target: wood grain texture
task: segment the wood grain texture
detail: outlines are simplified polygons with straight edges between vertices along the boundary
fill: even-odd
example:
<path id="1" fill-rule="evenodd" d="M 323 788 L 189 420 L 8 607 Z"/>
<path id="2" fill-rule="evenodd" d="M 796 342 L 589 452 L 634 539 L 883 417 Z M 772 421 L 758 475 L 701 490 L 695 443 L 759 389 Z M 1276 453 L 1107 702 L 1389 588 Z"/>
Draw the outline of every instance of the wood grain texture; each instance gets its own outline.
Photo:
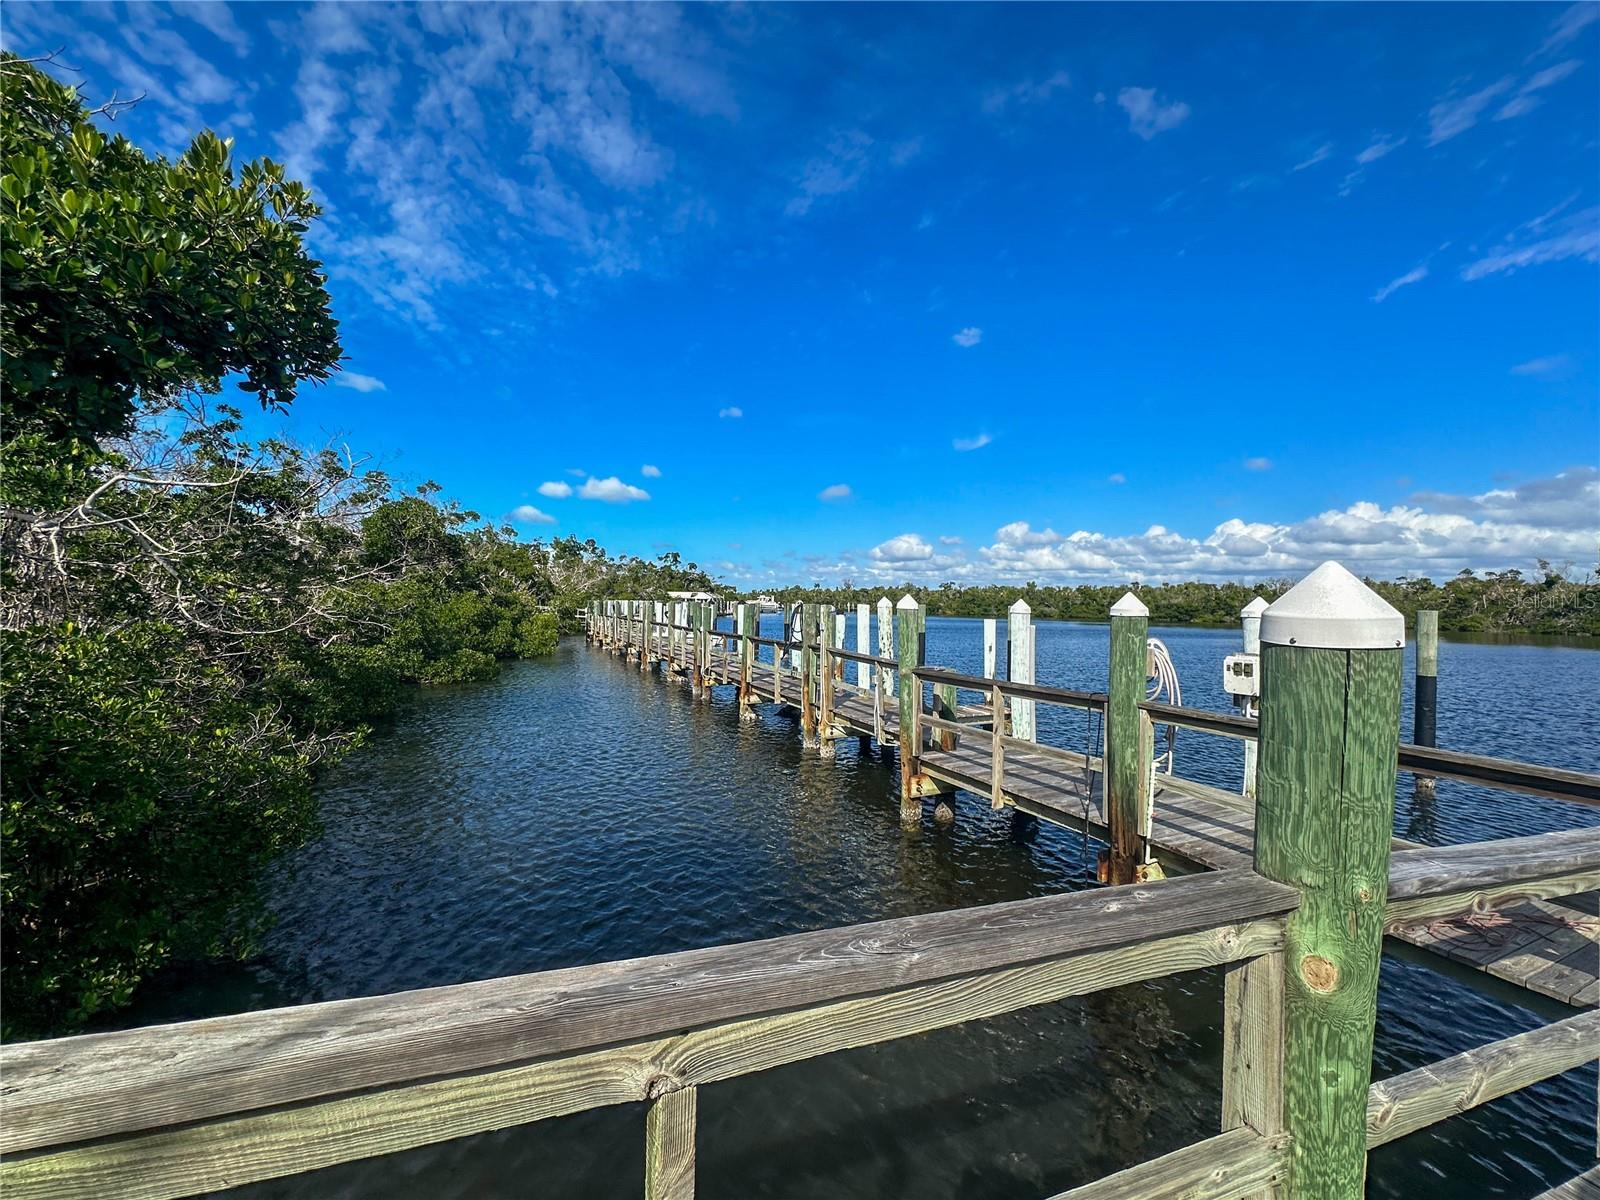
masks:
<path id="1" fill-rule="evenodd" d="M 695 1193 L 695 1175 L 697 1091 L 694 1087 L 685 1087 L 659 1096 L 651 1102 L 646 1114 L 644 1200 L 693 1200 Z"/>
<path id="2" fill-rule="evenodd" d="M 1600 1058 L 1600 1012 L 1587 1012 L 1468 1051 L 1372 1085 L 1366 1102 L 1366 1146 L 1376 1147 L 1540 1081 Z"/>
<path id="3" fill-rule="evenodd" d="M 1233 963 L 1225 972 L 1222 1104 L 1222 1131 L 1248 1129 L 1260 1135 L 1279 1135 L 1284 1129 L 1282 1084 L 1284 1064 L 1283 1016 L 1283 955 L 1279 953 Z M 1246 1194 L 1252 1200 L 1276 1200 L 1280 1193 L 1275 1180 Z"/>
<path id="4" fill-rule="evenodd" d="M 1146 823 L 1148 762 L 1143 749 L 1141 702 L 1145 699 L 1148 621 L 1146 617 L 1112 616 L 1110 622 L 1109 700 L 1106 715 L 1107 817 L 1110 829 L 1109 883 L 1131 883 L 1138 863 L 1144 859 L 1143 831 Z"/>
<path id="5" fill-rule="evenodd" d="M 910 917 L 760 941 L 382 996 L 345 1000 L 154 1027 L 0 1047 L 6 1090 L 0 1108 L 0 1150 L 8 1152 L 199 1119 L 231 1112 L 575 1052 L 605 1044 L 646 1039 L 677 1030 L 1097 949 L 1102 949 L 1284 913 L 1297 902 L 1291 890 L 1246 872 L 1200 876 L 1156 885 L 1062 895 Z"/>
<path id="6" fill-rule="evenodd" d="M 1293 1139 L 1285 1196 L 1292 1200 L 1361 1200 L 1365 1181 L 1365 1112 L 1370 1070 L 1390 852 L 1402 657 L 1400 650 L 1346 651 L 1262 645 L 1262 705 L 1255 849 L 1257 871 L 1302 890 L 1302 906 L 1288 919 L 1285 973 L 1285 1124 Z"/>
<path id="7" fill-rule="evenodd" d="M 1008 611 L 1007 621 L 1008 641 L 1008 658 L 1007 679 L 1018 684 L 1029 685 L 1035 683 L 1035 651 L 1030 607 L 1019 599 Z M 1033 742 L 1037 738 L 1034 703 L 1023 691 L 1013 690 L 1011 710 L 1012 735 L 1022 740 Z"/>
<path id="8" fill-rule="evenodd" d="M 922 706 L 921 684 L 913 672 L 923 661 L 925 638 L 925 608 L 919 604 L 911 605 L 901 604 L 895 608 L 895 638 L 898 682 L 899 758 L 901 777 L 901 796 L 903 815 L 909 815 L 914 794 L 914 781 L 917 774 L 917 761 L 921 748 L 920 728 L 918 721 Z"/>
<path id="9" fill-rule="evenodd" d="M 1390 902 L 1593 872 L 1600 868 L 1600 829 L 1578 829 L 1444 847 L 1422 847 L 1395 852 L 1391 858 L 1389 893 Z"/>
<path id="10" fill-rule="evenodd" d="M 6 1196 L 35 1200 L 160 1200 L 295 1173 L 595 1107 L 651 1099 L 675 1088 L 698 1086 L 832 1052 L 911 1035 L 1085 993 L 1281 950 L 1282 919 L 1272 918 L 972 975 L 689 1031 L 666 1039 L 617 1046 L 576 1056 L 142 1133 L 0 1163 L 0 1185 Z"/>
<path id="11" fill-rule="evenodd" d="M 1097 1181 L 1057 1195 L 1053 1200 L 1230 1200 L 1267 1194 L 1283 1175 L 1287 1156 L 1287 1136 L 1280 1134 L 1267 1137 L 1247 1128 L 1239 1128 L 1140 1164 Z"/>
<path id="12" fill-rule="evenodd" d="M 1600 1200 L 1600 1165 L 1572 1179 L 1558 1185 L 1540 1194 L 1535 1200 Z"/>

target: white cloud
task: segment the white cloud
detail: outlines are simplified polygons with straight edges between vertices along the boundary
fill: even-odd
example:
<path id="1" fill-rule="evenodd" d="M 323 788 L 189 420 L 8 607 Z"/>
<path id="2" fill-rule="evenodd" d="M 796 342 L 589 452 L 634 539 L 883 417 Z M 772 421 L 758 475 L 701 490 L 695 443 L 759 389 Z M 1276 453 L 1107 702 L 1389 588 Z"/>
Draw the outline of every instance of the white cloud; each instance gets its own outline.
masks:
<path id="1" fill-rule="evenodd" d="M 1143 139 L 1150 140 L 1160 133 L 1178 127 L 1190 114 L 1190 108 L 1185 102 L 1163 102 L 1153 88 L 1126 87 L 1119 91 L 1117 101 L 1129 117 L 1130 129 Z"/>
<path id="2" fill-rule="evenodd" d="M 518 523 L 533 524 L 555 524 L 557 519 L 533 506 L 524 504 L 513 509 L 509 515 L 511 520 Z"/>
<path id="3" fill-rule="evenodd" d="M 835 501 L 850 498 L 852 494 L 850 486 L 846 484 L 841 483 L 828 486 L 818 493 L 818 499 L 824 501 Z"/>
<path id="4" fill-rule="evenodd" d="M 958 546 L 963 544 L 963 538 L 956 535 L 943 535 L 938 538 L 940 544 L 946 546 Z"/>
<path id="5" fill-rule="evenodd" d="M 1474 126 L 1483 112 L 1492 101 L 1510 89 L 1514 83 L 1513 77 L 1506 76 L 1477 91 L 1464 96 L 1449 96 L 1435 103 L 1429 111 L 1429 128 L 1428 145 L 1433 146 L 1455 137 Z"/>
<path id="6" fill-rule="evenodd" d="M 1355 161 L 1363 166 L 1382 159 L 1405 144 L 1408 139 L 1403 136 L 1392 139 L 1386 135 L 1377 135 L 1366 147 L 1355 156 Z"/>
<path id="7" fill-rule="evenodd" d="M 874 139 L 862 130 L 854 129 L 834 133 L 823 151 L 809 160 L 802 169 L 797 184 L 800 192 L 788 202 L 784 211 L 791 216 L 804 216 L 818 200 L 852 191 L 863 179 L 871 165 L 870 152 L 874 145 Z"/>
<path id="8" fill-rule="evenodd" d="M 564 481 L 545 481 L 539 485 L 537 492 L 545 497 L 559 499 L 570 497 L 573 492 L 572 486 Z"/>
<path id="9" fill-rule="evenodd" d="M 1518 228 L 1500 245 L 1462 269 L 1461 279 L 1471 281 L 1499 273 L 1511 273 L 1526 267 L 1576 258 L 1591 262 L 1600 261 L 1600 207 L 1592 207 L 1557 220 L 1552 219 L 1565 207 L 1565 203 Z"/>
<path id="10" fill-rule="evenodd" d="M 334 378 L 334 385 L 351 389 L 363 393 L 369 393 L 387 390 L 386 385 L 382 380 L 373 376 L 350 371 L 340 371 Z"/>
<path id="11" fill-rule="evenodd" d="M 1381 303 L 1396 291 L 1404 287 L 1420 282 L 1428 276 L 1429 270 L 1427 265 L 1423 264 L 1394 279 L 1379 289 L 1372 297 L 1373 303 Z"/>
<path id="12" fill-rule="evenodd" d="M 1287 524 L 1230 519 L 1203 538 L 1192 538 L 1157 524 L 1137 535 L 1119 536 L 1080 530 L 1067 537 L 1032 531 L 1025 521 L 1001 527 L 993 543 L 980 549 L 980 577 L 1056 581 L 1087 579 L 1205 580 L 1291 578 L 1333 557 L 1359 573 L 1388 578 L 1404 573 L 1428 573 L 1439 579 L 1466 569 L 1531 568 L 1536 558 L 1582 564 L 1590 561 L 1600 533 L 1600 469 L 1581 467 L 1544 479 L 1474 495 L 1423 493 L 1388 508 L 1364 501 Z"/>
<path id="13" fill-rule="evenodd" d="M 969 348 L 978 344 L 982 341 L 983 332 L 981 328 L 974 326 L 970 326 L 962 329 L 952 335 L 952 341 L 960 347 Z"/>
<path id="14" fill-rule="evenodd" d="M 916 533 L 905 533 L 892 538 L 873 548 L 868 554 L 874 562 L 892 564 L 922 562 L 934 558 L 934 549 Z"/>
<path id="15" fill-rule="evenodd" d="M 1058 70 L 1041 79 L 1027 79 L 1012 85 L 991 89 L 983 98 L 981 107 L 986 114 L 998 115 L 1012 104 L 1036 105 L 1045 102 L 1057 91 L 1069 88 L 1071 84 L 1070 74 L 1063 70 Z"/>
<path id="16" fill-rule="evenodd" d="M 1254 472 L 1262 472 L 1270 470 L 1274 464 L 1269 458 L 1258 456 L 1244 459 L 1243 465 L 1246 470 Z"/>
<path id="17" fill-rule="evenodd" d="M 1537 358 L 1512 366 L 1509 373 L 1514 375 L 1544 378 L 1558 378 L 1570 374 L 1576 365 L 1572 356 L 1567 354 L 1559 354 L 1551 356 Z"/>
<path id="18" fill-rule="evenodd" d="M 736 406 L 730 406 L 719 409 L 718 418 L 731 419 L 738 419 L 743 417 L 743 412 L 741 408 Z"/>
<path id="19" fill-rule="evenodd" d="M 952 444 L 954 449 L 959 452 L 968 452 L 982 448 L 990 444 L 993 440 L 990 434 L 984 432 L 968 438 L 955 438 Z"/>
<path id="20" fill-rule="evenodd" d="M 1109 475 L 1106 480 L 1110 483 L 1119 485 L 1126 483 L 1126 475 L 1120 472 L 1116 472 Z"/>
<path id="21" fill-rule="evenodd" d="M 662 473 L 657 466 L 646 464 L 641 467 L 640 471 L 641 477 L 652 478 L 660 478 Z"/>
<path id="22" fill-rule="evenodd" d="M 1581 30 L 1600 18 L 1600 8 L 1590 0 L 1579 0 L 1560 15 L 1552 24 L 1551 31 L 1544 42 L 1532 57 L 1536 57 L 1559 47 L 1574 38 Z"/>
<path id="23" fill-rule="evenodd" d="M 618 504 L 624 504 L 636 501 L 646 501 L 651 498 L 649 493 L 643 489 L 623 482 L 616 475 L 603 479 L 589 478 L 580 487 L 577 493 L 580 498 Z"/>
<path id="24" fill-rule="evenodd" d="M 1333 154 L 1334 144 L 1330 142 L 1322 145 L 1307 158 L 1294 165 L 1291 169 L 1296 172 L 1304 170 L 1316 165 L 1328 159 Z"/>
<path id="25" fill-rule="evenodd" d="M 1537 107 L 1542 102 L 1536 93 L 1567 77 L 1581 66 L 1581 60 L 1571 59 L 1542 70 L 1529 77 L 1510 100 L 1496 112 L 1494 120 L 1498 121 L 1510 119 L 1523 115 Z"/>

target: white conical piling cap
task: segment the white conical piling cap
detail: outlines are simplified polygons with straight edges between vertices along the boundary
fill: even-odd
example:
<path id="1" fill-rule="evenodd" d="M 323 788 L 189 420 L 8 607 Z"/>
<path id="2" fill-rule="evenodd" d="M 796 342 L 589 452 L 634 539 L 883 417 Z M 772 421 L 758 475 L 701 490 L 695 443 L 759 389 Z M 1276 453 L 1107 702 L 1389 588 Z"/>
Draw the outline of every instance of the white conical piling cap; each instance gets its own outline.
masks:
<path id="1" fill-rule="evenodd" d="M 897 604 L 897 608 L 903 610 L 913 610 L 918 607 L 918 603 L 912 595 L 906 593 Z"/>
<path id="2" fill-rule="evenodd" d="M 1260 596 L 1256 596 L 1245 606 L 1240 611 L 1241 618 L 1259 618 L 1269 606 L 1268 602 Z"/>
<path id="3" fill-rule="evenodd" d="M 1149 607 L 1130 591 L 1124 594 L 1110 610 L 1110 615 L 1114 617 L 1149 617 Z"/>
<path id="4" fill-rule="evenodd" d="M 1264 644 L 1306 648 L 1355 649 L 1393 649 L 1404 645 L 1404 619 L 1400 613 L 1336 561 L 1322 564 L 1266 609 L 1262 617 L 1260 636 Z"/>
<path id="5" fill-rule="evenodd" d="M 1024 599 L 1018 598 L 1010 607 L 1008 611 L 1010 613 L 1024 615 L 1031 613 L 1031 608 Z"/>

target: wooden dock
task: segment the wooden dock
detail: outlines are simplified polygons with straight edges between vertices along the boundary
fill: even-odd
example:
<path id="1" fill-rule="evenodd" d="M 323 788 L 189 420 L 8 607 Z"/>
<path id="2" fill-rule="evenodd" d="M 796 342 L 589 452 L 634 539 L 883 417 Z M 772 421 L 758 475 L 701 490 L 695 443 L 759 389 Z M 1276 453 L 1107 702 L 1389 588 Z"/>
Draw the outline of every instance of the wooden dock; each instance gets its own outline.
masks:
<path id="1" fill-rule="evenodd" d="M 961 675 L 917 664 L 918 680 L 956 693 L 991 692 L 990 704 L 954 705 L 954 731 L 923 705 L 918 771 L 922 795 L 961 790 L 1110 844 L 1113 822 L 1107 807 L 1105 766 L 1101 756 L 1003 735 L 1000 786 L 996 788 L 993 691 L 1008 682 Z M 1392 905 L 1384 928 L 1388 937 L 1561 1003 L 1581 1008 L 1600 1004 L 1600 911 L 1595 890 L 1557 902 L 1533 895 L 1480 896 L 1468 910 L 1445 914 L 1419 913 Z M 798 711 L 827 709 L 829 725 L 814 734 L 821 747 L 846 736 L 898 745 L 901 715 L 890 688 L 847 682 L 843 668 L 862 661 L 883 680 L 901 665 L 895 660 L 816 643 L 810 688 L 802 671 L 783 664 L 782 656 L 804 648 L 780 639 L 752 639 L 773 657 L 746 670 L 735 629 L 705 631 L 705 623 L 646 628 L 641 620 L 624 629 L 612 649 L 635 660 L 653 664 L 694 687 L 742 686 L 745 703 L 775 704 Z M 1254 861 L 1255 811 L 1250 798 L 1157 771 L 1150 781 L 1147 842 L 1151 858 L 1165 874 L 1250 868 Z M 1525 790 L 1562 794 L 1585 803 L 1600 787 L 1600 777 L 1446 753 L 1452 770 L 1438 772 L 1477 781 L 1509 779 Z M 1252 739 L 1255 724 L 1227 714 L 1154 707 L 1153 724 L 1167 719 L 1201 733 Z M 1015 690 L 1035 703 L 1059 702 L 1103 711 L 1106 697 L 1029 685 Z M 1397 837 L 1391 843 L 1397 865 L 1426 847 Z M 824 657 L 829 660 L 827 696 L 817 682 Z M 1417 764 L 1431 763 L 1430 752 L 1408 746 Z M 1577 830 L 1574 840 L 1600 840 L 1600 830 Z M 1010 707 L 1001 694 L 1001 722 L 1009 725 Z"/>
<path id="2" fill-rule="evenodd" d="M 796 704 L 805 743 L 824 756 L 844 736 L 896 744 L 902 817 L 921 821 L 927 798 L 943 809 L 953 787 L 1104 834 L 1110 887 L 944 911 L 665 955 L 0 1048 L 0 1190 L 8 1200 L 175 1200 L 606 1106 L 641 1105 L 645 1200 L 694 1200 L 700 1090 L 739 1076 L 1186 971 L 1222 972 L 1219 1133 L 1066 1191 L 1050 1200 L 1363 1200 L 1369 1150 L 1600 1058 L 1600 1011 L 1584 1011 L 1374 1082 L 1371 1070 L 1382 940 L 1401 923 L 1438 923 L 1592 891 L 1600 880 L 1600 838 L 1588 830 L 1441 848 L 1392 848 L 1392 803 L 1399 767 L 1581 797 L 1595 777 L 1398 746 L 1400 618 L 1352 577 L 1320 569 L 1278 603 L 1319 586 L 1318 603 L 1263 630 L 1261 723 L 1155 703 L 1139 686 L 1145 624 L 1130 604 L 1114 615 L 1109 695 L 953 675 L 921 663 L 922 615 L 909 598 L 898 606 L 893 656 L 856 650 L 857 690 L 836 688 L 832 623 L 808 614 L 798 670 L 754 662 L 758 643 L 752 611 L 741 612 L 732 648 L 705 605 L 663 624 L 652 605 L 609 603 L 590 612 L 590 639 L 646 669 L 655 662 L 703 694 L 733 683 L 742 719 L 759 703 Z M 1152 721 L 1252 739 L 1261 768 L 1255 805 L 1235 803 L 1153 771 Z M 1106 720 L 1103 750 L 1074 753 L 1034 741 L 1033 704 L 1067 703 Z M 1576 1198 L 1593 1191 L 1591 1172 L 1548 1194 Z M 1198 869 L 1163 879 L 1162 854 Z M 988 703 L 957 704 L 964 687 Z"/>

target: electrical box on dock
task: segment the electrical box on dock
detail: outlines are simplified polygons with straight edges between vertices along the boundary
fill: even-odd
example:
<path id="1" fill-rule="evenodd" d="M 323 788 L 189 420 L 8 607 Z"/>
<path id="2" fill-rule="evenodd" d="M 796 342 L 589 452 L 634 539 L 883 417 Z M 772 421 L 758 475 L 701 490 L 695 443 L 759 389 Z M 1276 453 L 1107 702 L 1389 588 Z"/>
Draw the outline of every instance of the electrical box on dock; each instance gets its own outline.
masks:
<path id="1" fill-rule="evenodd" d="M 1225 657 L 1223 665 L 1223 684 L 1226 694 L 1238 697 L 1255 697 L 1259 695 L 1259 656 L 1254 654 L 1235 654 Z"/>

